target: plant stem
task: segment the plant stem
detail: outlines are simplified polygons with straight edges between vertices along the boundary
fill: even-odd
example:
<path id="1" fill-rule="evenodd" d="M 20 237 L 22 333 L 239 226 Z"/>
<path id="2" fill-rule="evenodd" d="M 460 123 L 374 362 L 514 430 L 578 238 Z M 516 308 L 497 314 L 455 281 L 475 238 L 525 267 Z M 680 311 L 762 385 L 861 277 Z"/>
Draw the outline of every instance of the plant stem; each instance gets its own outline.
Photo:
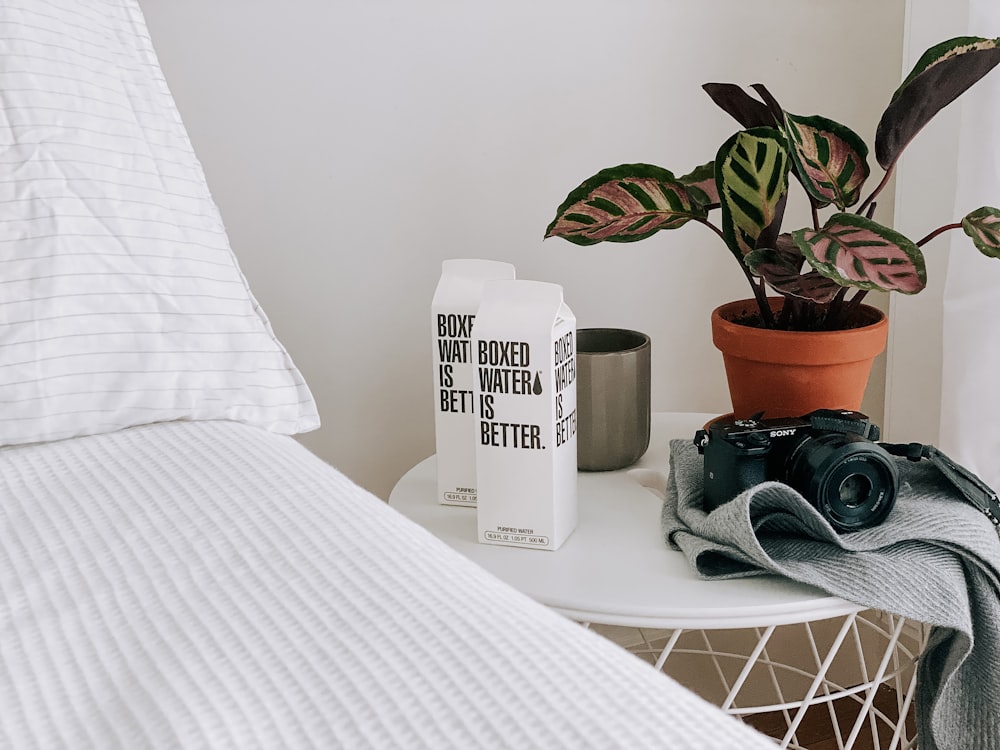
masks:
<path id="1" fill-rule="evenodd" d="M 866 295 L 869 291 L 861 289 L 847 302 L 845 309 L 844 321 L 850 321 Z"/>
<path id="2" fill-rule="evenodd" d="M 740 262 L 740 266 L 751 287 L 763 321 L 767 328 L 774 328 L 774 320 L 772 312 L 765 293 L 763 279 L 761 279 L 759 286 L 755 281 L 753 276 L 745 263 Z M 723 232 L 716 226 L 706 219 L 699 218 L 695 220 L 704 225 L 716 233 L 728 247 Z"/>
<path id="3" fill-rule="evenodd" d="M 831 330 L 839 327 L 844 316 L 844 301 L 847 291 L 847 287 L 841 287 L 836 294 L 834 298 L 830 303 L 827 313 L 825 327 Z"/>
<path id="4" fill-rule="evenodd" d="M 766 296 L 763 277 L 760 280 L 760 284 L 756 283 L 749 269 L 746 265 L 741 263 L 742 269 L 753 291 L 761 316 L 766 328 L 775 328 L 774 321 L 772 312 Z"/>
<path id="5" fill-rule="evenodd" d="M 789 321 L 793 318 L 793 314 L 797 307 L 795 299 L 794 297 L 786 296 L 784 300 L 780 314 L 776 325 L 783 330 L 789 330 Z"/>
<path id="6" fill-rule="evenodd" d="M 868 197 L 860 206 L 856 212 L 856 214 L 861 215 L 865 213 L 865 211 L 887 184 L 894 170 L 895 161 L 886 171 L 881 181 L 878 185 Z"/>
<path id="7" fill-rule="evenodd" d="M 722 239 L 724 243 L 726 242 L 725 237 L 721 229 L 715 225 L 707 219 L 703 218 L 694 219 L 704 225 L 710 229 L 718 235 L 720 239 Z"/>
<path id="8" fill-rule="evenodd" d="M 915 243 L 919 247 L 920 247 L 946 231 L 954 229 L 962 228 L 962 224 L 960 222 L 945 225 L 933 231 L 923 238 Z"/>

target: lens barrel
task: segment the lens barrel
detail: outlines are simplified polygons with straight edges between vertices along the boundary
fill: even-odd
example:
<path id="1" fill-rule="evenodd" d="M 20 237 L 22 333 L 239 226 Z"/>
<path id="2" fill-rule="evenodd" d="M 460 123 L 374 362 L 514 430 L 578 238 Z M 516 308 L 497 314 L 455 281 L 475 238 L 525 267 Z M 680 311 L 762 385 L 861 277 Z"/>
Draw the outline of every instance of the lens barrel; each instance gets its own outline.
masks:
<path id="1" fill-rule="evenodd" d="M 853 531 L 877 525 L 884 520 L 894 505 L 898 484 L 898 473 L 894 459 L 881 447 L 861 436 L 850 433 L 807 433 L 798 442 L 789 454 L 785 462 L 786 473 L 785 482 L 796 489 L 814 505 L 833 527 L 841 531 Z"/>

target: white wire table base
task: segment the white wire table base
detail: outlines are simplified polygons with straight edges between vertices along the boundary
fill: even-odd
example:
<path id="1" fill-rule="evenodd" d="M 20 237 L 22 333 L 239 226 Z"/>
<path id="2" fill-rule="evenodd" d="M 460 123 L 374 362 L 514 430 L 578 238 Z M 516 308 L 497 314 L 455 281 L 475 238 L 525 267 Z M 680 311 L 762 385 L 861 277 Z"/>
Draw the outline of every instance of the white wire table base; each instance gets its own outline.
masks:
<path id="1" fill-rule="evenodd" d="M 911 750 L 917 746 L 912 724 L 908 722 L 915 686 L 915 665 L 928 636 L 926 626 L 875 610 L 865 610 L 829 620 L 735 630 L 660 630 L 634 629 L 639 641 L 619 643 L 711 701 L 777 739 L 780 747 L 807 750 L 817 723 L 816 711 L 826 712 L 821 722 L 836 742 L 838 750 Z M 802 724 L 809 713 L 808 727 Z"/>

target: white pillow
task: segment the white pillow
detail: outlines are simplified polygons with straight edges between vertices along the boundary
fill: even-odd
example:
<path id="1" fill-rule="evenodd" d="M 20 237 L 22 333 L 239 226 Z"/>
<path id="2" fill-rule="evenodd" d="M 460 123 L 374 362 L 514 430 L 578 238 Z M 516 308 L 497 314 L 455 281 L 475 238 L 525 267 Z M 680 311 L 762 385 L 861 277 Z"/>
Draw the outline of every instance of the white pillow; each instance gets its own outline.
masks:
<path id="1" fill-rule="evenodd" d="M 45 441 L 167 420 L 236 420 L 287 434 L 312 430 L 320 424 L 312 395 L 252 295 L 231 251 L 221 219 L 157 61 L 138 5 L 132 0 L 78 0 L 59 7 L 33 0 L 14 0 L 0 5 L 0 34 L 4 40 L 0 72 L 0 445 Z"/>

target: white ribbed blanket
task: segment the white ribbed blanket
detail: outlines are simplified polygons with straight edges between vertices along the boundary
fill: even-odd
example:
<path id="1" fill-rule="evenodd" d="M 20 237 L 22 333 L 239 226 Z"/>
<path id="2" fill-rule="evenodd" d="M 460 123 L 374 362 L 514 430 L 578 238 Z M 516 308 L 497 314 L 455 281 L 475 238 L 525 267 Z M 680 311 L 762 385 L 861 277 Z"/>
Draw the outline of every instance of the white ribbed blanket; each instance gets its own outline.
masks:
<path id="1" fill-rule="evenodd" d="M 293 439 L 232 422 L 177 422 L 0 451 L 0 746 L 7 748 L 465 748 L 766 748 L 772 743 L 705 703 L 637 658 L 528 599 L 487 574 L 306 451 Z"/>

